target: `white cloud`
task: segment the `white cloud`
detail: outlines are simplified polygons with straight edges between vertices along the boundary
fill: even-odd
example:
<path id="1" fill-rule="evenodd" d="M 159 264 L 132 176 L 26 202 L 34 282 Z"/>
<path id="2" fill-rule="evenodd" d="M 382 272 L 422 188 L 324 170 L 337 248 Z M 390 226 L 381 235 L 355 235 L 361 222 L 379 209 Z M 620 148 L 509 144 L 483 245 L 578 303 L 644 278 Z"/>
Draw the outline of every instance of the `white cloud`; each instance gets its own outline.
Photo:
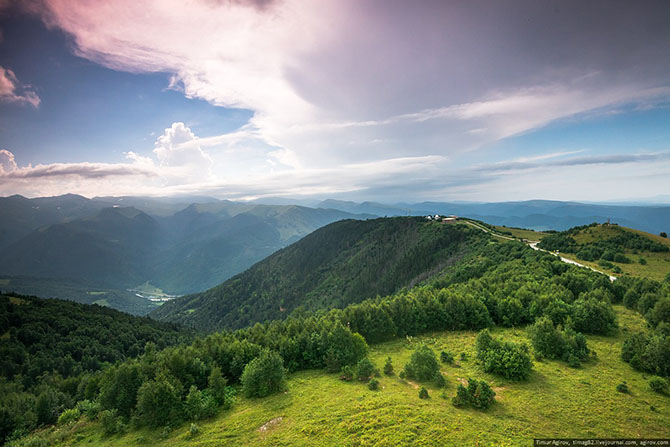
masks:
<path id="1" fill-rule="evenodd" d="M 40 103 L 40 98 L 30 87 L 21 85 L 13 71 L 0 66 L 0 101 L 5 102 L 13 102 L 29 104 L 37 108 Z"/>
<path id="2" fill-rule="evenodd" d="M 18 167 L 16 163 L 14 154 L 12 152 L 2 149 L 4 150 L 0 150 L 0 175 L 11 172 L 17 169 Z"/>
<path id="3" fill-rule="evenodd" d="M 235 132 L 200 139 L 184 123 L 174 123 L 157 139 L 152 153 L 127 152 L 127 166 L 152 175 L 127 176 L 123 186 L 143 193 L 210 192 L 236 197 L 260 195 L 334 193 L 344 191 L 395 192 L 443 198 L 452 191 L 473 195 L 473 187 L 494 181 L 473 166 L 474 152 L 496 141 L 538 129 L 554 121 L 593 113 L 606 114 L 632 103 L 645 110 L 670 97 L 667 27 L 659 29 L 634 7 L 565 4 L 559 17 L 547 2 L 436 2 L 423 4 L 346 0 L 256 2 L 195 0 L 184 3 L 172 0 L 98 2 L 79 0 L 35 0 L 45 22 L 72 35 L 76 54 L 114 69 L 140 73 L 163 72 L 171 76 L 168 87 L 219 106 L 245 108 L 254 112 L 250 122 Z M 569 150 L 549 149 L 550 154 L 530 152 L 515 163 L 570 156 Z M 620 21 L 625 22 L 627 33 L 619 32 Z M 567 167 L 556 165 L 554 170 L 564 172 Z M 131 184 L 130 177 L 144 179 Z M 518 177 L 533 182 L 526 174 Z"/>

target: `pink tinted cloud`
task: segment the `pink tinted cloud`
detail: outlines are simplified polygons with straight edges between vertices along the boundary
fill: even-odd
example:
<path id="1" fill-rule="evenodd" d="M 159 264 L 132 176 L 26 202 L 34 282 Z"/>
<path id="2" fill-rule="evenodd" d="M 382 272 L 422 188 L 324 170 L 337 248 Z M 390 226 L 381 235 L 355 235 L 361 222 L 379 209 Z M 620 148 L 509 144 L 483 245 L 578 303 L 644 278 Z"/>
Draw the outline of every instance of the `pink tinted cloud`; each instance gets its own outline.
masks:
<path id="1" fill-rule="evenodd" d="M 28 87 L 21 85 L 13 71 L 0 66 L 0 101 L 9 102 L 24 103 L 32 105 L 34 107 L 38 107 L 40 103 L 40 99 L 36 93 Z"/>

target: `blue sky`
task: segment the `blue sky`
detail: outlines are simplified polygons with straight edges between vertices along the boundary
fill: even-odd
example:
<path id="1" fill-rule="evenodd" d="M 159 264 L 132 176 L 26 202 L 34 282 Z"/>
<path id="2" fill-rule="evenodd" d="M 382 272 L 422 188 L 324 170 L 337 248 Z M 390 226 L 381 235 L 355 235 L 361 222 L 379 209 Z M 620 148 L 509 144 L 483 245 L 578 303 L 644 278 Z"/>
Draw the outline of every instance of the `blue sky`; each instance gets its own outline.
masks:
<path id="1" fill-rule="evenodd" d="M 233 199 L 285 196 L 389 201 L 454 200 L 498 201 L 542 198 L 593 201 L 644 199 L 670 194 L 670 31 L 667 26 L 670 8 L 666 2 L 539 2 L 520 0 L 509 2 L 382 2 L 276 0 L 269 2 L 192 2 L 186 8 L 179 2 L 141 3 L 123 0 L 111 3 L 57 0 L 0 2 L 0 194 L 36 196 L 76 193 L 87 195 L 148 195 L 197 194 Z"/>

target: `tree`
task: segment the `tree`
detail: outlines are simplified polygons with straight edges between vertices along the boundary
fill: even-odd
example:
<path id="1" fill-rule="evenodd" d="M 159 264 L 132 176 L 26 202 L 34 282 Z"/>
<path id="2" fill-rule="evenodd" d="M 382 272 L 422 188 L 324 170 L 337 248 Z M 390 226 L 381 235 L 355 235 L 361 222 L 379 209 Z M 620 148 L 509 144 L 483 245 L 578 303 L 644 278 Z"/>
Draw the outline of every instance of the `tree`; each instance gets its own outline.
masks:
<path id="1" fill-rule="evenodd" d="M 198 390 L 196 386 L 192 385 L 187 396 L 184 404 L 184 408 L 186 415 L 190 420 L 195 421 L 213 416 L 216 411 L 216 401 L 209 393 Z"/>
<path id="2" fill-rule="evenodd" d="M 368 381 L 375 373 L 376 369 L 373 363 L 368 359 L 370 358 L 365 357 L 359 361 L 356 367 L 357 375 L 359 380 L 364 381 Z"/>
<path id="3" fill-rule="evenodd" d="M 427 399 L 429 398 L 429 394 L 426 388 L 422 386 L 419 392 L 419 398 L 422 399 Z"/>
<path id="4" fill-rule="evenodd" d="M 392 364 L 392 360 L 390 356 L 389 356 L 386 361 L 384 367 L 384 374 L 389 375 L 393 375 L 394 373 L 393 365 Z"/>
<path id="5" fill-rule="evenodd" d="M 241 379 L 244 393 L 247 397 L 264 397 L 279 391 L 285 390 L 286 373 L 281 356 L 274 351 L 264 350 L 259 356 L 248 363 L 244 369 Z"/>
<path id="6" fill-rule="evenodd" d="M 410 362 L 406 364 L 404 370 L 407 377 L 421 381 L 427 381 L 432 380 L 439 371 L 439 367 L 435 353 L 430 348 L 425 345 L 421 345 L 413 352 L 410 358 Z"/>
<path id="7" fill-rule="evenodd" d="M 660 232 L 659 235 L 664 238 L 667 238 L 667 233 L 665 232 Z"/>
<path id="8" fill-rule="evenodd" d="M 139 389 L 137 393 L 137 418 L 140 423 L 153 427 L 172 425 L 180 420 L 182 410 L 180 397 L 175 388 L 166 378 L 162 377 L 156 380 L 152 380 L 144 383 Z"/>

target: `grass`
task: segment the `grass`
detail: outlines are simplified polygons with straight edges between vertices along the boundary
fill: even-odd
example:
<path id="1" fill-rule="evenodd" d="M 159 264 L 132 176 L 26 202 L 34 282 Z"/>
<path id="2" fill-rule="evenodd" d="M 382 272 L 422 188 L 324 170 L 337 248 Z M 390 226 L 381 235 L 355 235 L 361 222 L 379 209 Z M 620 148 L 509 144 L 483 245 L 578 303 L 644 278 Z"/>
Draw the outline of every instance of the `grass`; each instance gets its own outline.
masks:
<path id="1" fill-rule="evenodd" d="M 670 252 L 639 252 L 635 253 L 630 250 L 624 250 L 625 254 L 632 262 L 627 264 L 612 262 L 612 264 L 617 265 L 622 271 L 622 273 L 612 273 L 616 276 L 625 275 L 650 278 L 659 281 L 663 281 L 670 272 Z M 639 234 L 662 244 L 670 246 L 670 240 L 659 236 L 641 231 L 619 226 L 609 225 L 598 225 L 579 232 L 579 233 L 573 236 L 577 243 L 584 244 L 600 240 L 605 240 L 615 236 L 620 230 L 628 231 Z M 611 269 L 606 269 L 595 262 L 584 261 L 577 258 L 575 254 L 560 253 L 563 256 L 601 271 L 607 271 L 611 273 Z M 646 262 L 645 266 L 639 263 L 639 258 L 644 258 Z"/>
<path id="2" fill-rule="evenodd" d="M 98 423 L 84 422 L 71 427 L 47 429 L 36 435 L 57 446 L 173 446 L 384 446 L 407 445 L 417 446 L 484 445 L 508 446 L 531 445 L 534 437 L 667 438 L 670 434 L 670 398 L 651 392 L 647 382 L 648 378 L 620 360 L 621 343 L 628 332 L 642 330 L 645 324 L 639 315 L 620 306 L 616 306 L 621 329 L 615 337 L 588 336 L 589 347 L 597 352 L 597 360 L 591 360 L 576 370 L 559 361 L 535 361 L 534 370 L 528 382 L 513 382 L 482 372 L 474 359 L 475 332 L 447 332 L 393 341 L 372 347 L 370 357 L 380 369 L 390 355 L 397 375 L 379 377 L 380 391 L 371 391 L 362 383 L 348 383 L 322 371 L 303 371 L 290 376 L 287 392 L 262 399 L 239 398 L 233 408 L 210 420 L 198 422 L 199 434 L 190 436 L 188 423 L 169 431 L 143 429 L 131 431 L 124 435 L 103 437 Z M 440 365 L 447 380 L 446 399 L 440 397 L 443 391 L 425 383 L 431 399 L 418 399 L 418 384 L 403 381 L 397 376 L 416 345 L 426 342 L 438 355 L 441 350 L 450 350 L 457 359 L 455 365 Z M 453 407 L 450 401 L 458 383 L 469 377 L 487 380 L 497 393 L 495 404 L 487 412 Z M 495 329 L 493 333 L 514 341 L 527 341 L 526 329 Z M 618 393 L 614 387 L 625 380 L 631 390 L 630 394 Z M 467 353 L 468 361 L 459 361 L 461 352 Z"/>
<path id="3" fill-rule="evenodd" d="M 530 241 L 538 241 L 542 239 L 547 233 L 525 229 L 517 228 L 512 228 L 501 226 L 495 226 L 496 230 L 503 234 L 510 233 L 515 237 L 521 239 L 526 239 Z"/>
<path id="4" fill-rule="evenodd" d="M 108 301 L 105 299 L 98 299 L 100 300 L 93 301 L 92 305 L 93 304 L 94 304 L 102 306 L 108 307 L 109 305 Z"/>

